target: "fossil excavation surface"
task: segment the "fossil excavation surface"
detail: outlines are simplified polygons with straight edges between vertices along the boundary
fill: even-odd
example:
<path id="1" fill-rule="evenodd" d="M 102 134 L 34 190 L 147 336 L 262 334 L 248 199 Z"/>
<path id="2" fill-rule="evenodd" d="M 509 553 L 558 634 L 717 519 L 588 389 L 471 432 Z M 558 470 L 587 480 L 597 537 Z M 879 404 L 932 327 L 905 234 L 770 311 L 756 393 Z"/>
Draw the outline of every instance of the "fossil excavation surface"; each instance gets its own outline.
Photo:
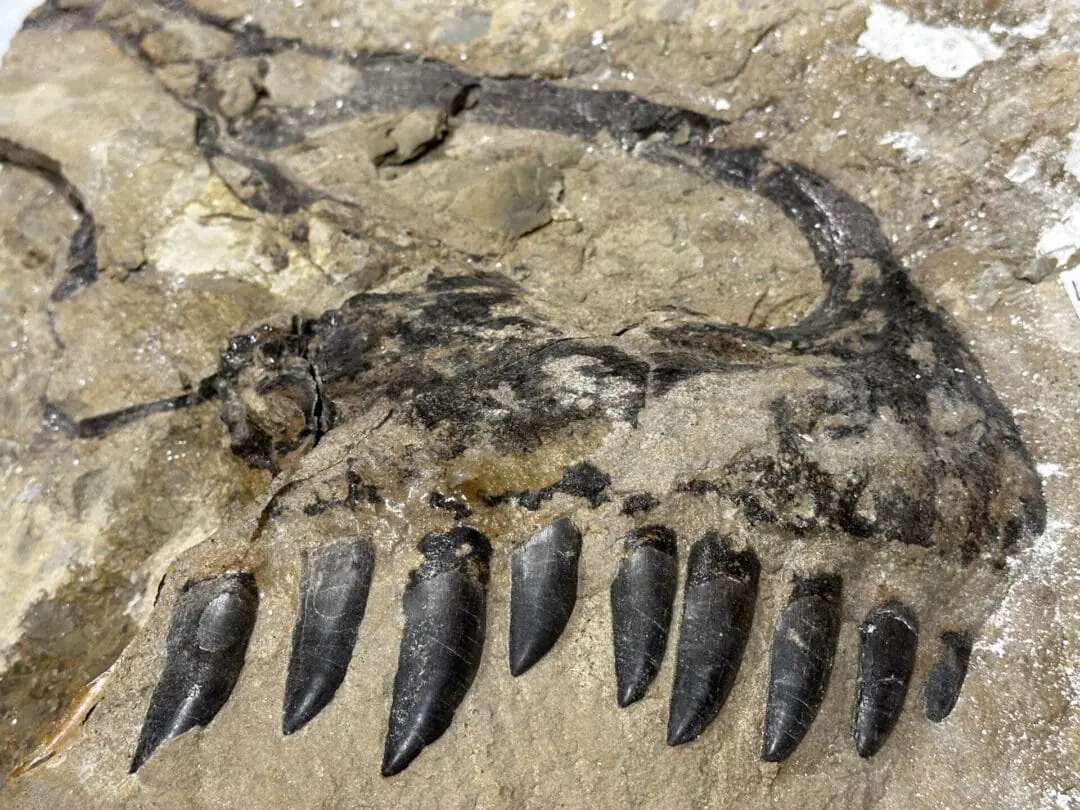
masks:
<path id="1" fill-rule="evenodd" d="M 570 47 L 555 63 L 537 43 L 574 40 L 552 17 L 524 39 L 509 9 L 439 12 L 419 54 L 395 12 L 231 2 L 53 0 L 31 17 L 0 72 L 0 150 L 8 253 L 19 258 L 24 342 L 8 397 L 17 572 L 53 591 L 21 608 L 4 677 L 6 712 L 39 699 L 33 722 L 58 724 L 8 744 L 23 751 L 5 796 L 23 806 L 621 805 L 1066 806 L 1074 799 L 1076 598 L 1068 488 L 1076 469 L 1075 428 L 1054 423 L 1075 392 L 1078 323 L 1053 275 L 1073 254 L 1000 240 L 1031 198 L 998 194 L 976 156 L 941 142 L 952 168 L 902 167 L 895 182 L 850 166 L 788 118 L 827 102 L 806 61 L 838 38 L 874 52 L 874 7 L 769 19 L 769 11 L 716 11 L 717 26 L 692 3 L 620 11 L 642 26 L 592 30 L 588 59 Z M 812 100 L 792 92 L 733 114 L 662 88 L 683 57 L 706 48 L 692 32 L 715 29 L 734 51 L 699 80 L 761 99 L 778 64 L 799 65 Z M 645 84 L 585 80 L 624 38 L 629 60 L 661 33 L 674 37 Z M 1065 357 L 1007 348 L 1018 323 L 1050 323 Z M 997 200 L 987 227 L 939 220 L 972 192 Z M 1075 61 L 1026 47 L 1064 89 L 1078 76 Z M 919 235 L 897 239 L 894 205 L 927 206 Z M 751 58 L 788 28 L 808 43 L 780 45 L 771 68 Z M 950 283 L 986 266 L 960 308 Z M 957 76 L 923 78 L 914 64 L 902 69 L 944 96 Z M 851 164 L 865 141 L 896 152 L 895 137 L 853 137 Z"/>

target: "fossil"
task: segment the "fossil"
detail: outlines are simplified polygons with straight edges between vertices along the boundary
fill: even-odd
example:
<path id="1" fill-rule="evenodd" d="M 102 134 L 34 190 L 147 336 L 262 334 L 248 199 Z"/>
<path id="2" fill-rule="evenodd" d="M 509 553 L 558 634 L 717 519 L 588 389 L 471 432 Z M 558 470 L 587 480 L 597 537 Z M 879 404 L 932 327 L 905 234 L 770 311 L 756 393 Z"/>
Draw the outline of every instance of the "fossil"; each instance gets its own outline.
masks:
<path id="1" fill-rule="evenodd" d="M 222 349 L 220 370 L 192 393 L 77 422 L 52 413 L 55 424 L 87 439 L 147 413 L 217 397 L 233 453 L 276 477 L 251 514 L 182 558 L 164 581 L 157 607 L 142 647 L 166 650 L 129 763 L 135 773 L 169 740 L 211 723 L 243 676 L 248 640 L 263 617 L 258 590 L 287 566 L 300 571 L 289 657 L 280 682 L 282 744 L 325 712 L 349 711 L 334 697 L 348 671 L 374 579 L 411 565 L 402 599 L 403 626 L 381 773 L 396 775 L 448 731 L 486 653 L 507 644 L 510 675 L 524 677 L 544 656 L 558 654 L 577 600 L 579 564 L 592 545 L 611 563 L 612 697 L 623 708 L 645 697 L 662 666 L 675 667 L 666 739 L 674 746 L 696 739 L 725 707 L 751 634 L 772 633 L 761 757 L 776 762 L 791 755 L 815 722 L 828 688 L 845 610 L 859 614 L 859 674 L 851 723 L 855 749 L 867 758 L 880 749 L 905 706 L 919 636 L 942 639 L 940 658 L 925 687 L 925 715 L 943 722 L 960 695 L 972 639 L 999 594 L 1004 560 L 1044 528 L 1045 508 L 1037 475 L 1013 418 L 994 393 L 954 325 L 917 290 L 868 208 L 805 166 L 770 159 L 760 148 L 718 148 L 709 137 L 718 121 L 622 93 L 582 90 L 531 79 L 479 77 L 436 63 L 384 56 L 355 58 L 357 68 L 394 81 L 376 100 L 400 108 L 435 107 L 448 117 L 593 139 L 603 131 L 632 155 L 765 197 L 791 219 L 811 247 L 824 287 L 819 304 L 795 324 L 755 329 L 684 310 L 660 310 L 614 334 L 580 335 L 570 317 L 503 273 L 460 257 L 426 274 L 410 290 L 375 288 L 318 317 L 286 319 L 237 336 Z M 281 110 L 227 134 L 204 113 L 197 136 L 207 158 L 227 155 L 251 171 L 248 205 L 279 213 L 306 204 L 312 193 L 255 153 L 302 140 L 304 122 Z M 509 639 L 486 639 L 489 589 L 510 589 Z M 791 596 L 774 616 L 759 615 L 759 588 L 778 577 Z M 410 161 L 454 133 L 452 125 L 399 158 Z M 672 629 L 682 557 L 686 562 L 677 641 Z M 509 582 L 491 578 L 494 556 L 509 556 Z M 134 696 L 148 685 L 118 681 L 109 688 Z M 92 281 L 82 269 L 62 293 Z M 297 557 L 283 560 L 279 547 L 302 546 Z M 252 33 L 242 47 L 268 47 Z M 92 240 L 90 217 L 77 238 Z"/>

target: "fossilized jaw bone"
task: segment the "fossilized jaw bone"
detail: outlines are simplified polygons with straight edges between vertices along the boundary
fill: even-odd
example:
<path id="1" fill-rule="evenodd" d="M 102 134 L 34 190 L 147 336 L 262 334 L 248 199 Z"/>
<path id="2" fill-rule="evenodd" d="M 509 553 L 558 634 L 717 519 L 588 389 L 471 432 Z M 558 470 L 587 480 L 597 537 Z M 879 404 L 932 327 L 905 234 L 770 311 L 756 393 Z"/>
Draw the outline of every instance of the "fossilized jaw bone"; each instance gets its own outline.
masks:
<path id="1" fill-rule="evenodd" d="M 755 626 L 757 604 L 782 538 L 785 564 L 798 579 L 775 619 L 761 757 L 777 762 L 790 756 L 814 723 L 829 683 L 849 579 L 840 587 L 838 543 L 898 548 L 893 573 L 938 551 L 943 582 L 955 565 L 978 565 L 980 554 L 1000 559 L 1042 526 L 1043 508 L 1036 474 L 1016 428 L 956 331 L 915 289 L 868 209 L 803 166 L 772 162 L 756 149 L 714 149 L 707 141 L 708 120 L 619 94 L 595 93 L 523 80 L 475 80 L 445 66 L 400 64 L 402 81 L 419 77 L 418 95 L 473 81 L 479 101 L 467 115 L 508 125 L 591 135 L 603 128 L 647 159 L 668 162 L 772 200 L 796 223 L 812 249 L 825 289 L 819 306 L 794 325 L 762 330 L 678 312 L 611 336 L 578 336 L 556 317 L 542 317 L 519 283 L 486 271 L 433 272 L 413 289 L 365 293 L 316 319 L 298 319 L 294 329 L 259 329 L 226 348 L 215 384 L 235 452 L 256 466 L 277 470 L 294 454 L 318 461 L 284 484 L 311 496 L 289 518 L 312 525 L 339 511 L 350 531 L 311 533 L 327 544 L 301 559 L 301 587 L 280 723 L 287 736 L 331 709 L 351 655 L 370 583 L 382 564 L 378 553 L 347 539 L 381 521 L 397 531 L 381 551 L 422 537 L 421 561 L 404 587 L 404 626 L 381 770 L 397 774 L 446 731 L 478 672 L 487 629 L 488 565 L 501 544 L 525 541 L 511 564 L 510 668 L 517 675 L 559 650 L 557 640 L 571 625 L 583 542 L 569 528 L 617 499 L 621 471 L 635 466 L 649 487 L 624 523 L 605 511 L 611 538 L 631 532 L 610 590 L 617 703 L 626 706 L 647 694 L 664 658 L 678 577 L 677 544 L 701 537 L 689 554 L 669 725 L 673 744 L 699 736 L 724 707 Z M 211 721 L 237 683 L 258 603 L 250 573 L 233 572 L 193 579 L 173 603 L 165 666 L 151 698 L 132 767 L 137 770 L 162 742 Z M 873 755 L 889 734 L 905 701 L 917 638 L 915 616 L 899 583 L 850 607 L 864 619 L 853 734 L 859 754 Z M 940 721 L 955 702 L 967 663 L 959 626 L 926 690 L 928 717 Z M 576 452 L 543 481 L 528 467 L 554 446 Z M 558 506 L 569 525 L 538 518 L 513 537 L 490 530 Z M 465 485 L 448 471 L 471 453 L 491 467 Z M 381 442 L 384 462 L 353 473 L 348 454 Z M 716 514 L 714 525 L 687 530 L 673 503 L 689 512 Z M 667 431 L 685 445 L 658 456 L 645 446 Z M 691 419 L 712 414 L 711 432 L 677 430 Z M 718 407 L 693 402 L 686 392 L 697 381 Z M 269 556 L 270 531 L 254 538 L 256 558 Z M 106 420 L 73 426 L 77 435 L 92 435 Z M 663 136 L 684 127 L 691 135 L 678 145 Z M 377 401 L 387 407 L 381 419 L 365 421 Z M 146 406 L 145 413 L 182 403 L 176 398 Z M 382 492 L 406 518 L 391 519 Z M 268 508 L 259 520 L 272 527 L 279 516 Z M 339 481 L 319 472 L 349 466 Z M 730 548 L 718 536 L 729 531 L 739 538 Z"/>
<path id="2" fill-rule="evenodd" d="M 611 590 L 617 703 L 625 706 L 646 695 L 664 655 L 677 576 L 676 531 L 637 514 L 665 515 L 682 531 L 677 507 L 716 517 L 689 555 L 669 724 L 669 742 L 683 744 L 705 732 L 736 682 L 758 602 L 759 557 L 778 552 L 778 537 L 807 548 L 789 555 L 797 580 L 775 623 L 760 756 L 770 762 L 788 759 L 811 728 L 828 688 L 840 624 L 841 578 L 836 543 L 923 548 L 937 543 L 941 568 L 978 564 L 964 543 L 989 555 L 1007 552 L 1010 533 L 1038 528 L 1041 503 L 1023 447 L 989 390 L 941 377 L 908 391 L 890 374 L 925 364 L 931 378 L 944 358 L 965 362 L 951 347 L 952 333 L 891 309 L 865 321 L 857 306 L 838 305 L 784 332 L 694 323 L 662 326 L 605 341 L 556 338 L 522 306 L 510 336 L 490 311 L 492 296 L 510 302 L 520 294 L 502 280 L 476 276 L 433 277 L 424 289 L 385 300 L 364 296 L 325 319 L 320 340 L 339 349 L 309 352 L 309 361 L 342 419 L 301 465 L 294 489 L 308 499 L 292 508 L 288 521 L 322 521 L 340 513 L 362 523 L 398 509 L 397 543 L 423 523 L 422 560 L 409 579 L 402 602 L 405 619 L 382 767 L 385 776 L 399 773 L 448 730 L 478 671 L 484 645 L 490 545 L 520 540 L 498 534 L 508 512 L 526 516 L 569 502 L 578 510 L 601 510 L 616 502 L 621 471 L 636 465 L 661 494 L 641 493 L 629 513 L 635 522 Z M 561 522 L 533 524 L 511 561 L 511 672 L 522 674 L 556 646 L 574 609 L 578 557 L 583 545 L 569 512 Z M 879 751 L 904 707 L 917 639 L 914 615 L 898 597 L 857 606 L 865 616 L 853 734 L 860 756 Z M 288 733 L 328 708 L 352 645 L 364 577 L 357 572 L 326 616 L 342 616 L 342 625 L 296 624 L 282 727 Z M 1017 497 L 975 486 L 958 502 L 972 520 L 954 522 L 930 496 L 974 452 L 976 467 Z M 964 671 L 957 652 L 927 688 L 931 719 L 941 718 L 958 694 Z M 717 430 L 703 440 L 672 407 L 695 383 L 715 401 L 697 406 L 694 415 L 709 414 Z M 646 455 L 637 429 L 670 433 L 677 445 L 695 434 L 702 446 L 665 453 L 663 463 Z M 968 403 L 969 412 L 946 431 L 933 418 L 934 397 Z M 420 328 L 419 318 L 442 305 L 447 344 Z M 727 363 L 733 340 L 757 345 L 751 362 Z M 185 729 L 149 721 L 145 736 L 156 744 Z M 373 421 L 371 402 L 403 401 L 411 406 Z M 945 344 L 939 355 L 911 349 L 912 336 Z M 552 449 L 566 456 L 562 470 L 540 478 Z M 713 532 L 737 523 L 741 552 Z M 193 612 L 179 599 L 174 624 L 190 623 Z M 153 710 L 185 716 L 182 705 Z M 359 358 L 343 353 L 355 336 Z M 450 473 L 473 465 L 466 481 Z M 300 665 L 326 657 L 332 667 Z M 160 684 L 177 679 L 167 664 Z M 410 335 L 406 351 L 396 329 Z"/>

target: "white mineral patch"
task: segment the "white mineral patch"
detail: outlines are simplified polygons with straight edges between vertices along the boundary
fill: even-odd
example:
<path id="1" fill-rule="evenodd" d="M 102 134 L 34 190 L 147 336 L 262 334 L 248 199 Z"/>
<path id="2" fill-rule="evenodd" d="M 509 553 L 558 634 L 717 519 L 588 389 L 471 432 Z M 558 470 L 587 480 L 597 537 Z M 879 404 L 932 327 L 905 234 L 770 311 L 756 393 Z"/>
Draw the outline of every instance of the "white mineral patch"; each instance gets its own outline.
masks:
<path id="1" fill-rule="evenodd" d="M 1056 476 L 1067 477 L 1061 464 L 1050 462 L 1041 462 L 1036 464 L 1036 469 L 1040 476 L 1044 478 Z"/>
<path id="2" fill-rule="evenodd" d="M 41 4 L 42 0 L 4 0 L 0 5 L 0 62 L 1 64 L 10 44 L 11 40 L 21 27 L 24 19 L 34 8 Z"/>
<path id="3" fill-rule="evenodd" d="M 991 24 L 989 29 L 991 33 L 1002 33 L 1028 39 L 1037 39 L 1046 35 L 1049 31 L 1053 13 L 1048 9 L 1043 14 L 1017 26 L 1010 27 L 995 23 Z"/>
<path id="4" fill-rule="evenodd" d="M 882 145 L 889 145 L 901 152 L 907 160 L 914 162 L 927 156 L 928 150 L 922 138 L 914 132 L 900 131 L 892 131 L 885 134 L 878 142 Z"/>
<path id="5" fill-rule="evenodd" d="M 1064 160 L 1064 169 L 1079 181 L 1080 179 L 1080 127 L 1069 134 L 1070 148 Z"/>
<path id="6" fill-rule="evenodd" d="M 1011 649 L 1015 653 L 1017 647 L 1035 647 L 1040 640 L 1031 638 L 1014 625 L 1014 618 L 1020 613 L 1018 601 L 1026 598 L 1033 584 L 1073 588 L 1077 581 L 1077 574 L 1070 570 L 1066 537 L 1077 529 L 1072 523 L 1062 517 L 1050 516 L 1043 533 L 1032 546 L 1010 560 L 1009 565 L 1016 573 L 1009 592 L 998 609 L 988 620 L 987 627 L 998 632 L 982 637 L 976 641 L 976 648 L 998 658 Z"/>
<path id="7" fill-rule="evenodd" d="M 888 62 L 903 59 L 912 66 L 924 68 L 934 75 L 946 79 L 960 78 L 981 63 L 998 59 L 1004 55 L 1004 50 L 995 44 L 988 32 L 965 29 L 957 26 L 933 27 L 910 19 L 905 12 L 874 3 L 866 23 L 866 30 L 859 36 L 858 45 L 871 55 Z"/>
<path id="8" fill-rule="evenodd" d="M 1014 161 L 1005 175 L 1006 179 L 1014 183 L 1019 184 L 1025 183 L 1038 175 L 1040 166 L 1038 158 L 1029 152 L 1025 152 L 1018 156 Z"/>
<path id="9" fill-rule="evenodd" d="M 1073 203 L 1060 220 L 1043 230 L 1036 246 L 1036 253 L 1040 256 L 1051 256 L 1063 265 L 1080 249 L 1080 201 Z"/>

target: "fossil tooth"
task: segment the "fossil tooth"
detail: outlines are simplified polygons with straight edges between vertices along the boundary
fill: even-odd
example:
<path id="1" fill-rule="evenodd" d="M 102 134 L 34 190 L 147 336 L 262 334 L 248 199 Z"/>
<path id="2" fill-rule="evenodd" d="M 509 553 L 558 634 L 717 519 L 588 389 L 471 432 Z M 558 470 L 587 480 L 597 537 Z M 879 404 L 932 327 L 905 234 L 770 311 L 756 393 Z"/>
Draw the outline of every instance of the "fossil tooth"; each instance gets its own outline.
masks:
<path id="1" fill-rule="evenodd" d="M 754 611 L 760 567 L 756 555 L 750 550 L 735 552 L 731 550 L 728 539 L 710 532 L 692 546 L 688 560 L 687 575 L 668 725 L 668 745 L 681 745 L 696 738 L 715 717 L 723 705 L 734 682 L 748 637 Z"/>
<path id="2" fill-rule="evenodd" d="M 471 527 L 457 526 L 446 532 L 427 534 L 418 546 L 425 558 L 410 575 L 403 597 L 405 625 L 400 649 L 381 773 L 389 777 L 403 770 L 425 747 L 439 738 L 448 728 L 478 669 L 485 637 L 487 588 L 491 547 L 486 537 Z"/>
<path id="3" fill-rule="evenodd" d="M 666 648 L 677 582 L 676 534 L 670 529 L 659 524 L 632 530 L 626 537 L 622 562 L 610 588 L 617 702 L 620 707 L 625 707 L 642 698 L 659 670 Z"/>
<path id="4" fill-rule="evenodd" d="M 551 649 L 563 631 L 574 608 L 577 595 L 578 565 L 582 542 L 581 533 L 567 517 L 560 517 L 517 547 L 510 555 L 511 573 L 509 655 L 511 675 L 517 676 L 525 672 Z"/>
<path id="5" fill-rule="evenodd" d="M 941 634 L 942 650 L 941 655 L 929 674 L 924 694 L 924 710 L 927 718 L 935 722 L 941 722 L 950 714 L 956 703 L 965 678 L 972 649 L 972 639 L 969 633 L 948 631 Z"/>
<path id="6" fill-rule="evenodd" d="M 350 538 L 340 542 L 301 553 L 300 609 L 293 629 L 292 648 L 286 680 L 282 722 L 283 734 L 289 735 L 301 728 L 314 717 L 330 702 L 345 676 L 355 646 L 359 625 L 364 615 L 374 564 L 374 551 L 370 542 L 362 538 Z"/>
<path id="7" fill-rule="evenodd" d="M 790 756 L 808 731 L 816 716 L 827 688 L 839 635 L 841 580 L 836 574 L 804 579 L 796 576 L 791 597 L 777 617 L 771 652 L 770 673 L 763 730 L 761 757 L 766 762 L 780 762 Z"/>
<path id="8" fill-rule="evenodd" d="M 860 651 L 857 698 L 854 712 L 853 735 L 858 753 L 863 757 L 873 756 L 881 747 L 900 716 L 914 665 L 917 642 L 917 622 L 911 610 L 897 600 L 891 600 L 870 610 L 860 627 Z"/>
<path id="9" fill-rule="evenodd" d="M 166 642 L 166 658 L 162 673 L 153 692 L 129 773 L 135 773 L 161 744 L 182 734 L 195 726 L 207 726 L 229 698 L 244 662 L 244 657 L 257 612 L 258 594 L 253 575 L 246 573 L 228 573 L 210 579 L 187 583 L 177 597 Z"/>

